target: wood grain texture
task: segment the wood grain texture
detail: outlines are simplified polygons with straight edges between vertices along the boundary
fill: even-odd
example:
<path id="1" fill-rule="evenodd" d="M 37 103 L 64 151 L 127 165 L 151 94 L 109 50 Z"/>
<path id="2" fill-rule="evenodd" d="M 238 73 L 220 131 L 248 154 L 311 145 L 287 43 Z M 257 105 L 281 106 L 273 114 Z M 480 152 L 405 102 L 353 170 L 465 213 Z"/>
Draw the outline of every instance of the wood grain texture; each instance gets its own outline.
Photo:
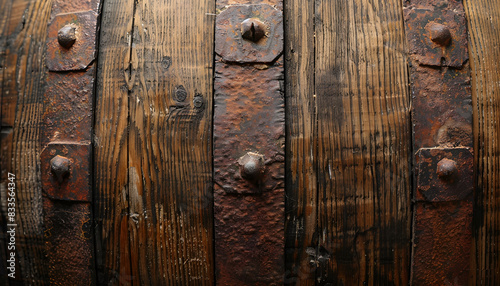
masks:
<path id="1" fill-rule="evenodd" d="M 474 243 L 471 267 L 472 280 L 471 285 L 500 285 L 500 262 L 498 258 L 500 251 L 499 241 L 500 215 L 498 208 L 500 202 L 500 102 L 500 0 L 465 0 L 464 5 L 468 21 L 469 43 L 469 54 L 471 70 L 474 119 L 474 139 L 476 178 L 477 178 L 474 221 Z"/>
<path id="2" fill-rule="evenodd" d="M 317 180 L 316 176 L 317 144 L 317 129 L 316 106 L 314 90 L 314 42 L 311 37 L 314 33 L 314 1 L 306 0 L 284 1 L 285 31 L 285 40 L 286 128 L 286 217 L 286 236 L 285 261 L 286 265 L 285 278 L 285 284 L 315 285 L 316 269 L 314 252 L 317 253 Z"/>
<path id="3" fill-rule="evenodd" d="M 317 164 L 318 192 L 318 255 L 322 256 L 324 262 L 319 262 L 317 281 L 321 285 L 408 285 L 409 274 L 410 210 L 410 165 L 411 149 L 410 108 L 401 1 L 345 1 L 317 1 L 315 15 L 315 88 L 318 124 L 318 151 Z"/>
<path id="4" fill-rule="evenodd" d="M 132 268 L 139 271 L 135 274 L 141 284 L 164 285 L 208 285 L 213 283 L 212 208 L 211 198 L 212 164 L 211 146 L 213 75 L 213 40 L 215 3 L 211 1 L 177 0 L 165 5 L 164 1 L 138 1 L 136 5 L 133 40 L 132 58 L 137 60 L 136 76 L 132 87 L 130 99 L 129 184 L 130 216 L 136 216 L 135 223 L 131 229 Z"/>
<path id="5" fill-rule="evenodd" d="M 96 252 L 97 276 L 98 284 L 113 285 L 131 285 L 133 275 L 131 267 L 130 254 L 129 224 L 133 223 L 129 215 L 128 174 L 128 142 L 129 94 L 128 81 L 130 77 L 132 68 L 130 53 L 133 21 L 134 1 L 118 1 L 105 1 L 102 10 L 102 14 L 100 38 L 98 53 L 98 67 L 96 83 L 96 102 L 94 130 L 94 215 L 96 223 Z"/>
<path id="6" fill-rule="evenodd" d="M 1 119 L 2 124 L 1 153 L 2 182 L 1 187 L 3 206 L 7 171 L 16 174 L 16 257 L 19 262 L 16 273 L 16 282 L 32 285 L 42 285 L 45 278 L 43 244 L 42 193 L 40 181 L 39 160 L 40 147 L 39 134 L 43 109 L 43 101 L 45 68 L 43 54 L 45 45 L 47 24 L 50 13 L 50 1 L 37 0 L 35 1 L 9 1 L 12 3 L 1 2 L 0 7 L 6 8 L 0 12 L 2 19 L 0 23 L 2 34 L 1 62 L 3 69 L 1 81 L 2 90 Z M 2 206 L 2 215 L 5 216 L 6 209 Z M 2 276 L 3 282 L 8 280 Z"/>
<path id="7" fill-rule="evenodd" d="M 212 170 L 211 146 L 213 75 L 213 36 L 215 1 L 177 1 L 169 2 L 144 0 L 135 2 L 106 1 L 104 7 L 99 58 L 98 91 L 96 121 L 96 184 L 99 226 L 101 231 L 96 240 L 102 244 L 98 255 L 102 256 L 100 283 L 144 285 L 213 285 L 213 216 L 211 192 Z"/>

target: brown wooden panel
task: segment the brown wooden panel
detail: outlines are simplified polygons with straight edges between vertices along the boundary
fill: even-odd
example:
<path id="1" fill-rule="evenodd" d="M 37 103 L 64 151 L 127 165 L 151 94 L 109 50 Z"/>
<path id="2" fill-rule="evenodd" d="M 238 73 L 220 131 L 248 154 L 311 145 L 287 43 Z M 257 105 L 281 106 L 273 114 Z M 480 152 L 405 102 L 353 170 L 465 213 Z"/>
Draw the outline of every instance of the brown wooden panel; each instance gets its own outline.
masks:
<path id="1" fill-rule="evenodd" d="M 316 106 L 314 91 L 314 43 L 312 36 L 314 32 L 314 1 L 306 0 L 299 0 L 295 1 L 285 1 L 284 5 L 285 25 L 285 45 L 286 121 L 286 202 L 286 240 L 285 257 L 286 261 L 285 284 L 292 285 L 300 282 L 300 285 L 315 285 L 316 264 L 317 238 L 315 234 L 317 223 L 317 184 L 316 173 L 317 147 L 317 129 Z"/>
<path id="2" fill-rule="evenodd" d="M 315 88 L 318 124 L 318 144 L 317 167 L 318 189 L 318 256 L 324 257 L 319 262 L 317 281 L 322 285 L 406 285 L 409 278 L 410 206 L 410 170 L 411 144 L 409 99 L 401 1 L 321 1 L 317 2 L 315 14 Z"/>
<path id="3" fill-rule="evenodd" d="M 115 285 L 130 285 L 132 278 L 130 254 L 129 224 L 134 223 L 128 212 L 128 176 L 127 172 L 128 162 L 128 120 L 129 114 L 128 81 L 131 71 L 130 49 L 133 20 L 134 1 L 118 1 L 105 1 L 102 10 L 100 41 L 98 52 L 98 69 L 96 83 L 96 104 L 94 132 L 94 215 L 96 223 L 96 254 L 98 275 L 97 276 L 98 284 Z"/>
<path id="4" fill-rule="evenodd" d="M 1 141 L 2 197 L 2 202 L 5 202 L 7 172 L 15 173 L 16 177 L 16 258 L 18 262 L 16 272 L 16 280 L 31 285 L 41 285 L 45 278 L 43 244 L 42 194 L 39 169 L 40 139 L 39 129 L 43 110 L 43 89 L 45 69 L 43 54 L 45 46 L 47 22 L 50 14 L 50 1 L 3 1 L 0 5 L 0 25 L 2 33 L 2 43 L 6 46 L 0 47 L 3 75 L 1 79 L 2 91 L 1 115 L 2 133 Z M 6 205 L 2 205 L 2 217 L 6 216 Z M 2 229 L 2 238 L 6 234 Z M 7 280 L 2 276 L 2 282 Z"/>
<path id="5" fill-rule="evenodd" d="M 133 32 L 131 58 L 136 64 L 132 72 L 135 76 L 130 83 L 129 188 L 130 213 L 135 223 L 131 225 L 131 246 L 132 268 L 137 270 L 136 275 L 140 284 L 164 285 L 168 283 L 180 285 L 209 285 L 213 283 L 212 208 L 211 192 L 212 170 L 211 140 L 213 81 L 213 43 L 215 2 L 210 0 L 172 1 L 165 5 L 164 1 L 137 1 Z"/>
<path id="6" fill-rule="evenodd" d="M 465 0 L 464 4 L 468 22 L 469 42 L 469 56 L 471 69 L 472 81 L 473 108 L 475 163 L 477 175 L 474 222 L 474 243 L 471 267 L 472 276 L 471 283 L 475 285 L 500 285 L 500 262 L 498 258 L 500 251 L 499 241 L 500 214 L 499 210 L 500 200 L 500 100 L 500 1 L 496 0 Z"/>
<path id="7" fill-rule="evenodd" d="M 167 4 L 161 1 L 133 1 L 106 1 L 104 6 L 99 59 L 98 90 L 96 121 L 96 169 L 97 207 L 100 233 L 96 242 L 102 246 L 98 253 L 102 257 L 100 283 L 132 283 L 138 285 L 213 285 L 213 247 L 211 182 L 212 178 L 211 135 L 213 64 L 213 37 L 215 1 L 175 1 Z"/>

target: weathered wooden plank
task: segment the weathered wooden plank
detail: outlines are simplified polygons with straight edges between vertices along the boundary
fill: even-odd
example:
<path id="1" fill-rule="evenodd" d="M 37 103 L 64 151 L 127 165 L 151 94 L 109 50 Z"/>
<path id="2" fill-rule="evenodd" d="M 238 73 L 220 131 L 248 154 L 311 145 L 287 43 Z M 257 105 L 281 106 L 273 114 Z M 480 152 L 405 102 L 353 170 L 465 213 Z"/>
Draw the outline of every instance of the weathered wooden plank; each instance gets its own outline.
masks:
<path id="1" fill-rule="evenodd" d="M 285 279 L 285 284 L 315 285 L 317 241 L 316 229 L 317 223 L 317 181 L 316 176 L 317 144 L 317 131 L 316 104 L 314 90 L 314 43 L 312 35 L 314 35 L 314 1 L 306 0 L 298 0 L 296 1 L 285 1 L 284 6 L 285 26 L 285 49 L 286 119 L 286 175 L 286 239 L 285 258 L 286 262 Z"/>
<path id="2" fill-rule="evenodd" d="M 1 203 L 0 212 L 0 265 L 1 269 L 7 269 L 8 265 L 7 258 L 11 254 L 7 252 L 8 248 L 7 231 L 6 225 L 8 220 L 7 203 L 8 171 L 4 166 L 6 165 L 5 159 L 10 157 L 10 150 L 12 138 L 12 126 L 9 126 L 6 121 L 4 124 L 3 110 L 4 92 L 4 69 L 6 58 L 7 39 L 9 35 L 7 34 L 8 21 L 12 5 L 12 0 L 2 0 L 0 3 L 0 26 L 0 106 L 0 188 Z M 2 273 L 1 280 L 7 280 L 7 270 Z"/>
<path id="3" fill-rule="evenodd" d="M 134 274 L 140 284 L 163 285 L 213 285 L 213 215 L 211 195 L 212 167 L 211 143 L 213 82 L 213 43 L 215 1 L 180 0 L 170 1 L 166 6 L 163 0 L 149 1 L 136 1 L 131 56 L 134 63 L 132 73 L 136 75 L 130 82 L 129 185 L 130 215 L 134 223 L 130 224 L 132 268 L 138 270 Z"/>
<path id="4" fill-rule="evenodd" d="M 119 1 L 105 1 L 102 10 L 102 16 L 99 48 L 98 53 L 98 69 L 96 81 L 96 102 L 94 130 L 94 206 L 96 226 L 96 254 L 98 275 L 97 276 L 98 284 L 115 285 L 130 285 L 133 279 L 130 258 L 129 224 L 133 223 L 129 214 L 128 176 L 127 169 L 129 148 L 128 143 L 129 93 L 128 88 L 132 71 L 132 62 L 130 54 L 133 21 L 134 1 Z"/>
<path id="5" fill-rule="evenodd" d="M 500 0 L 465 0 L 464 4 L 468 22 L 469 42 L 469 55 L 471 70 L 474 120 L 473 118 L 475 164 L 477 173 L 477 179 L 475 203 L 475 217 L 473 222 L 474 232 L 474 243 L 471 266 L 472 284 L 479 285 L 500 285 L 500 263 L 498 259 L 500 248 L 498 244 L 500 223 L 499 201 L 500 181 L 500 91 Z"/>
<path id="6" fill-rule="evenodd" d="M 213 29 L 215 1 L 177 1 L 166 5 L 160 1 L 130 1 L 124 4 L 119 1 L 107 1 L 104 5 L 99 60 L 98 89 L 96 123 L 96 182 L 99 235 L 97 237 L 98 253 L 101 258 L 99 283 L 131 283 L 141 285 L 213 284 L 212 207 L 211 192 L 212 166 L 211 151 L 211 122 L 213 67 Z"/>
<path id="7" fill-rule="evenodd" d="M 315 15 L 315 88 L 318 124 L 318 151 L 317 164 L 318 192 L 318 255 L 324 258 L 319 261 L 318 282 L 323 285 L 330 283 L 334 285 L 408 285 L 409 274 L 410 208 L 410 170 L 411 144 L 409 99 L 401 1 L 372 1 L 358 0 L 353 1 L 317 1 Z"/>
<path id="8" fill-rule="evenodd" d="M 1 19 L 2 31 L 2 39 L 6 45 L 1 51 L 3 72 L 3 76 L 1 80 L 2 90 L 1 118 L 2 126 L 1 150 L 2 182 L 2 217 L 6 215 L 4 195 L 6 191 L 6 172 L 14 173 L 16 177 L 16 259 L 18 263 L 16 269 L 15 281 L 33 285 L 45 284 L 42 206 L 41 202 L 42 194 L 39 168 L 40 138 L 39 133 L 43 108 L 42 100 L 45 69 L 43 54 L 46 36 L 46 26 L 50 13 L 50 1 L 14 1 L 10 4 L 1 4 L 6 9 L 1 12 L 5 18 Z M 3 282 L 8 280 L 2 276 Z M 2 273 L 7 274 L 3 269 Z"/>

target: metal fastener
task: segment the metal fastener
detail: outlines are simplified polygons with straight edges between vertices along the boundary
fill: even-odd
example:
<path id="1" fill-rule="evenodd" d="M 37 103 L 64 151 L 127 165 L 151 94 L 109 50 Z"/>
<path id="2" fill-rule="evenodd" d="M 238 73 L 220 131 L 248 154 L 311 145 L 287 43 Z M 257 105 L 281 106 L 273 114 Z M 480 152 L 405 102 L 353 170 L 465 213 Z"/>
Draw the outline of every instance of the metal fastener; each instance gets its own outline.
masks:
<path id="1" fill-rule="evenodd" d="M 59 183 L 62 183 L 63 180 L 70 175 L 70 168 L 71 162 L 68 158 L 58 155 L 51 159 L 50 164 L 52 173 L 55 175 Z"/>
<path id="2" fill-rule="evenodd" d="M 451 33 L 448 27 L 444 25 L 438 23 L 434 23 L 429 26 L 430 35 L 432 41 L 438 44 L 443 46 L 447 46 L 450 44 L 451 40 Z"/>
<path id="3" fill-rule="evenodd" d="M 440 160 L 437 165 L 437 170 L 436 172 L 438 176 L 439 177 L 443 179 L 448 179 L 454 175 L 457 171 L 457 166 L 456 161 L 445 158 L 441 160 Z"/>
<path id="4" fill-rule="evenodd" d="M 239 159 L 238 162 L 240 165 L 240 173 L 242 177 L 248 180 L 256 181 L 260 179 L 264 173 L 265 167 L 264 156 L 260 154 L 252 152 L 249 152 Z"/>
<path id="5" fill-rule="evenodd" d="M 58 32 L 58 41 L 61 46 L 67 49 L 68 49 L 75 43 L 76 39 L 76 27 L 73 26 L 69 24 L 61 28 Z"/>
<path id="6" fill-rule="evenodd" d="M 266 32 L 266 25 L 262 22 L 259 20 L 255 18 L 251 18 L 244 20 L 241 24 L 241 33 L 243 38 L 250 41 L 255 42 L 257 42 L 265 36 Z"/>

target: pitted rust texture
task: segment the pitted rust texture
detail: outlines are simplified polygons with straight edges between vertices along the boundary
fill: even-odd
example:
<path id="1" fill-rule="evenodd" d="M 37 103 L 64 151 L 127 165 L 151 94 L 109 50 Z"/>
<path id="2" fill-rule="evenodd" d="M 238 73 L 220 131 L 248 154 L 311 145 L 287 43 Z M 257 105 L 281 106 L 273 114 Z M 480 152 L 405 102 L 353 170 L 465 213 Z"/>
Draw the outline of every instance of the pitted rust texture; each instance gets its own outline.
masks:
<path id="1" fill-rule="evenodd" d="M 467 40 L 465 14 L 463 6 L 461 2 L 453 0 L 446 1 L 440 0 L 432 1 L 406 1 L 411 4 L 404 8 L 404 12 L 406 28 L 406 33 L 409 45 L 410 53 L 415 60 L 420 64 L 434 66 L 445 66 L 457 68 L 461 68 L 468 59 Z"/>
<path id="2" fill-rule="evenodd" d="M 414 136 L 414 146 L 416 150 L 416 190 L 413 195 L 414 205 L 413 245 L 411 277 L 411 285 L 468 285 L 472 236 L 473 188 L 473 161 L 472 104 L 467 46 L 466 26 L 462 1 L 452 0 L 411 0 L 404 2 L 404 8 L 406 35 L 410 53 L 412 104 L 412 116 Z"/>
<path id="3" fill-rule="evenodd" d="M 72 0 L 54 0 L 51 13 L 52 17 L 59 14 L 66 13 L 72 13 L 91 10 L 97 12 L 99 11 L 99 7 L 102 0 L 76 0 L 78 1 Z"/>
<path id="4" fill-rule="evenodd" d="M 472 118 L 472 103 L 469 70 L 460 70 L 448 68 L 437 69 L 417 65 L 412 67 L 411 79 L 412 87 L 412 97 L 413 101 L 412 120 L 414 124 L 414 141 L 417 148 L 425 147 L 444 146 L 458 146 L 473 147 Z"/>
<path id="5" fill-rule="evenodd" d="M 473 194 L 473 156 L 469 148 L 421 148 L 417 154 L 417 164 L 418 168 L 417 179 L 417 187 L 416 200 L 428 202 L 444 202 L 462 200 Z"/>
<path id="6" fill-rule="evenodd" d="M 93 239 L 91 227 L 92 223 L 91 208 L 91 203 L 77 203 L 48 199 L 43 199 L 44 217 L 44 238 L 46 242 L 46 255 L 48 263 L 48 275 L 50 279 L 50 285 L 93 285 L 94 275 L 95 275 L 93 266 L 94 260 L 94 256 Z"/>
<path id="7" fill-rule="evenodd" d="M 95 68 L 91 67 L 86 72 L 50 73 L 49 72 L 44 100 L 44 133 L 42 137 L 42 145 L 44 146 L 50 142 L 54 141 L 59 142 L 63 141 L 68 142 L 80 142 L 85 141 L 90 142 L 91 138 L 92 110 L 92 97 L 94 82 L 94 73 Z"/>
<path id="8" fill-rule="evenodd" d="M 252 63 L 271 63 L 282 54 L 283 46 L 283 16 L 281 11 L 267 4 L 258 4 L 256 5 L 238 5 L 228 6 L 217 15 L 216 24 L 216 32 L 215 51 L 225 62 Z M 263 30 L 264 35 L 260 37 L 252 37 L 252 40 L 247 37 L 245 33 L 245 26 L 251 18 L 256 23 L 260 23 L 259 29 L 255 28 L 255 34 L 259 34 L 259 30 Z"/>
<path id="9" fill-rule="evenodd" d="M 441 202 L 437 204 L 431 204 L 417 203 L 414 209 L 414 234 L 413 245 L 412 274 L 412 281 L 411 285 L 468 285 L 470 258 L 472 235 L 472 220 L 473 200 L 471 195 L 464 200 L 452 202 Z"/>
<path id="10" fill-rule="evenodd" d="M 97 13 L 93 11 L 87 11 L 78 13 L 62 14 L 56 15 L 49 25 L 47 43 L 47 66 L 50 71 L 62 71 L 81 70 L 87 68 L 95 58 Z M 73 44 L 65 46 L 61 42 L 61 35 L 64 29 L 74 29 L 76 39 Z"/>
<path id="11" fill-rule="evenodd" d="M 216 280 L 219 285 L 283 285 L 284 262 L 284 99 L 282 91 L 283 71 L 283 60 L 280 56 L 282 47 L 282 33 L 275 40 L 281 41 L 279 51 L 262 49 L 252 52 L 253 46 L 270 39 L 263 38 L 256 43 L 242 38 L 240 25 L 244 20 L 257 17 L 264 23 L 269 24 L 270 20 L 265 17 L 259 17 L 259 10 L 249 10 L 248 6 L 230 6 L 224 11 L 253 11 L 239 15 L 220 14 L 217 23 L 216 47 L 222 48 L 221 40 L 225 43 L 244 43 L 243 50 L 237 46 L 233 49 L 229 48 L 221 53 L 225 59 L 217 58 L 215 69 L 214 148 L 214 212 L 215 226 Z M 221 29 L 219 25 L 228 25 L 225 21 L 232 17 L 231 34 L 220 33 Z M 277 9 L 262 4 L 261 9 Z M 282 19 L 275 23 L 282 30 Z M 270 65 L 257 64 L 273 61 Z M 234 62 L 247 63 L 242 65 Z"/>
<path id="12" fill-rule="evenodd" d="M 41 174 L 43 192 L 44 236 L 47 260 L 46 266 L 51 285 L 94 285 L 94 248 L 92 229 L 91 154 L 91 145 L 94 79 L 95 69 L 92 65 L 95 58 L 97 15 L 100 0 L 81 0 L 75 1 L 55 0 L 53 3 L 51 21 L 48 28 L 46 64 L 49 70 L 44 97 L 44 112 L 43 117 L 44 127 L 41 134 L 41 142 L 43 150 L 41 154 Z"/>
<path id="13" fill-rule="evenodd" d="M 220 62 L 216 63 L 214 125 L 214 157 L 215 179 L 216 184 L 228 194 L 257 194 L 283 188 L 284 184 L 284 99 L 281 89 L 281 82 L 283 78 L 283 69 L 281 60 L 276 65 L 264 70 L 260 70 L 250 65 L 244 66 L 231 65 Z M 249 180 L 241 177 L 241 159 L 249 152 L 254 152 L 263 156 L 264 160 L 265 170 L 259 180 Z"/>
<path id="14" fill-rule="evenodd" d="M 91 202 L 92 199 L 90 189 L 90 160 L 91 148 L 90 143 L 86 144 L 51 143 L 42 151 L 41 156 L 42 186 L 44 193 L 48 198 L 56 200 Z M 69 167 L 68 174 L 63 178 L 59 179 L 53 169 L 51 162 L 56 158 L 69 160 Z"/>

